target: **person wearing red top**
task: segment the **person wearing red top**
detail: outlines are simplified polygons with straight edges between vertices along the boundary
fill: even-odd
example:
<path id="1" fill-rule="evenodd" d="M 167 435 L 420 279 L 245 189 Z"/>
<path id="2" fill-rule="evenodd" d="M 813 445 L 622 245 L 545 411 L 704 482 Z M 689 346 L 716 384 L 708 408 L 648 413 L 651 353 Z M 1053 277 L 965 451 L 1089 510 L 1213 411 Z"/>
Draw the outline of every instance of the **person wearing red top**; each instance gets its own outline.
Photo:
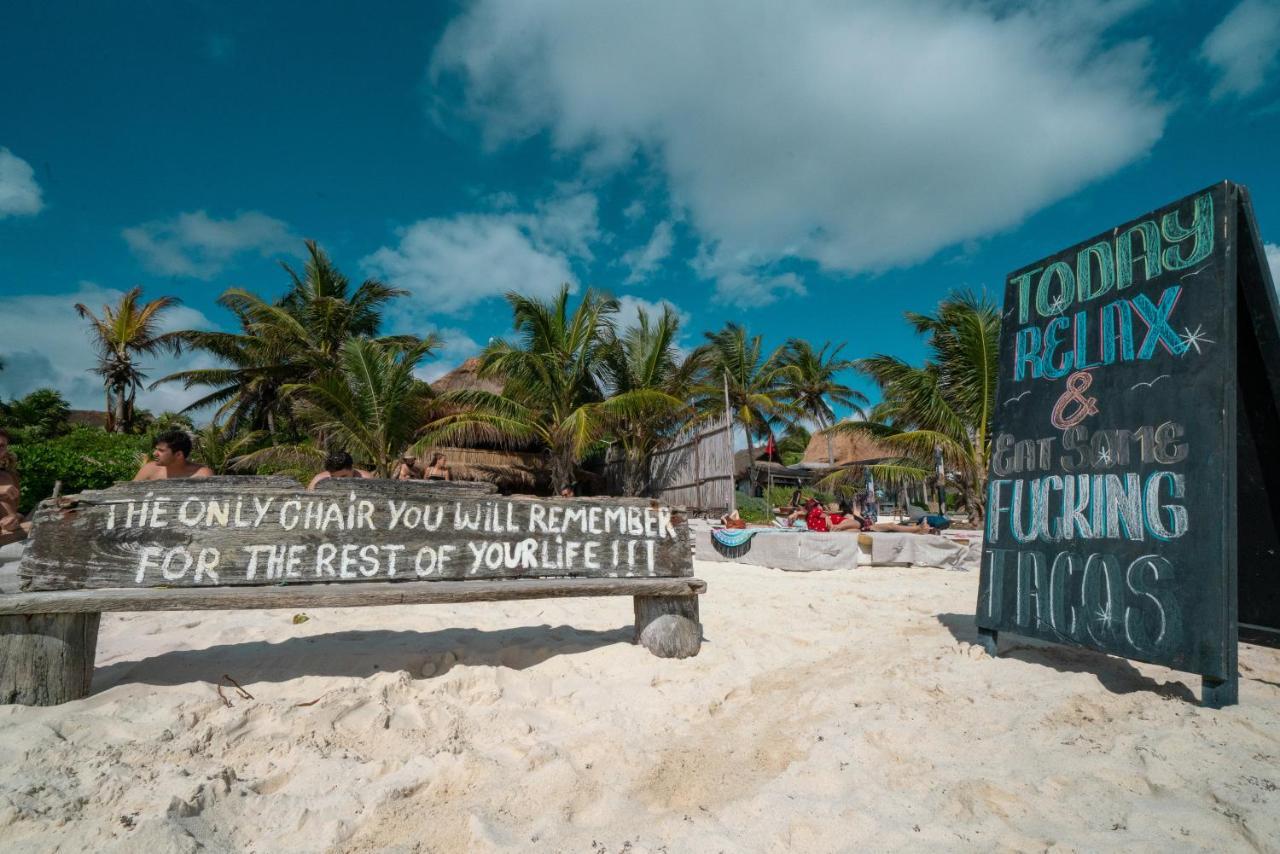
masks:
<path id="1" fill-rule="evenodd" d="M 816 499 L 810 498 L 806 503 L 807 512 L 805 519 L 808 530 L 815 532 L 827 532 L 829 529 L 826 514 L 820 503 Z"/>

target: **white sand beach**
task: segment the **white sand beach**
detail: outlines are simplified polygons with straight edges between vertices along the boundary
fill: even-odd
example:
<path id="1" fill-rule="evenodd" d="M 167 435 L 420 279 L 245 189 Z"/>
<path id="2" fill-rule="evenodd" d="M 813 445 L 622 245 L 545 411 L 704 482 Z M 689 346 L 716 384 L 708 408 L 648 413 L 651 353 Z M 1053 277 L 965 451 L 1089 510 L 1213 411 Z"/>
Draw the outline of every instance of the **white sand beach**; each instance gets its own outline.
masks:
<path id="1" fill-rule="evenodd" d="M 696 573 L 710 583 L 701 605 L 707 641 L 696 659 L 662 660 L 631 644 L 631 601 L 625 598 L 322 610 L 296 626 L 289 611 L 104 614 L 92 696 L 57 708 L 0 707 L 0 849 L 20 851 L 602 851 L 1104 850 L 1280 850 L 1280 650 L 1242 645 L 1240 705 L 1214 712 L 1192 703 L 1199 680 L 1158 667 L 1010 640 L 998 661 L 971 645 L 977 574 L 901 567 L 795 574 L 755 567 L 699 562 Z M 214 687 L 226 673 L 254 696 L 224 705 Z"/>

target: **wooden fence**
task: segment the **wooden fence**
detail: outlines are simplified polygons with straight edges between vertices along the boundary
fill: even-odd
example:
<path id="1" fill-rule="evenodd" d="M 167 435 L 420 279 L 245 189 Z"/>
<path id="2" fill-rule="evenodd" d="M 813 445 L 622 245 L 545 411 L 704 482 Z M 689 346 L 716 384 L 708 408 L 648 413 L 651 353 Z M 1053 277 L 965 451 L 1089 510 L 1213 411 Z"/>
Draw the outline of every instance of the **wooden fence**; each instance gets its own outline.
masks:
<path id="1" fill-rule="evenodd" d="M 670 446 L 654 454 L 644 495 L 660 499 L 673 506 L 684 507 L 690 512 L 723 513 L 733 507 L 734 475 L 734 459 L 731 427 L 726 423 L 688 431 L 675 438 Z M 620 451 L 613 450 L 606 463 L 605 474 L 610 493 L 620 494 L 623 481 L 623 462 Z"/>

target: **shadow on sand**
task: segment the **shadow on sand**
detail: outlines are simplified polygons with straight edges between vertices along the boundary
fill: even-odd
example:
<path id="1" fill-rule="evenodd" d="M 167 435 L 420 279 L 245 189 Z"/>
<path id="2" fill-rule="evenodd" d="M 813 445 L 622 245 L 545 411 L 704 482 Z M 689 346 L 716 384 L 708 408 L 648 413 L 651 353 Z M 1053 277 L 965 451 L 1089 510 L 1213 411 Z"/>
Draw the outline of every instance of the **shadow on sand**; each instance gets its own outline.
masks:
<path id="1" fill-rule="evenodd" d="M 1000 657 L 1012 659 L 1048 667 L 1063 673 L 1086 673 L 1095 675 L 1103 687 L 1115 694 L 1127 694 L 1145 691 L 1169 698 L 1196 703 L 1198 698 L 1191 688 L 1181 682 L 1160 683 L 1144 675 L 1127 660 L 1087 649 L 1057 645 L 1035 639 L 1002 634 L 1000 640 Z M 974 644 L 979 641 L 973 614 L 942 613 L 936 615 L 939 622 L 959 641 Z"/>
<path id="2" fill-rule="evenodd" d="M 368 676 L 375 673 L 405 671 L 415 679 L 440 676 L 456 665 L 505 667 L 520 671 L 557 656 L 578 654 L 615 644 L 631 642 L 634 630 L 631 626 L 605 631 L 581 630 L 566 626 L 541 625 L 488 631 L 469 628 L 452 628 L 429 632 L 397 631 L 347 631 L 293 638 L 274 643 L 261 641 L 221 644 L 202 649 L 173 651 L 140 660 L 118 661 L 96 669 L 91 690 L 95 693 L 120 684 L 178 685 L 201 681 L 216 682 L 227 673 L 243 684 L 258 682 L 280 682 L 304 676 Z M 426 674 L 423 666 L 433 664 Z"/>

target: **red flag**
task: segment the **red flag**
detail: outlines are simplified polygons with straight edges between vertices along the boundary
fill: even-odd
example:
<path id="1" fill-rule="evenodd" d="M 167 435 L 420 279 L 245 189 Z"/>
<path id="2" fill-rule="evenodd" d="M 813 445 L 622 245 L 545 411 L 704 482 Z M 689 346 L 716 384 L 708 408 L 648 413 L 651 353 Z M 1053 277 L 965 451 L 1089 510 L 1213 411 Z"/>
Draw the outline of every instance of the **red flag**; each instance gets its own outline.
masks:
<path id="1" fill-rule="evenodd" d="M 766 448 L 766 454 L 768 459 L 772 461 L 776 455 L 776 446 L 773 434 L 770 432 Z"/>

